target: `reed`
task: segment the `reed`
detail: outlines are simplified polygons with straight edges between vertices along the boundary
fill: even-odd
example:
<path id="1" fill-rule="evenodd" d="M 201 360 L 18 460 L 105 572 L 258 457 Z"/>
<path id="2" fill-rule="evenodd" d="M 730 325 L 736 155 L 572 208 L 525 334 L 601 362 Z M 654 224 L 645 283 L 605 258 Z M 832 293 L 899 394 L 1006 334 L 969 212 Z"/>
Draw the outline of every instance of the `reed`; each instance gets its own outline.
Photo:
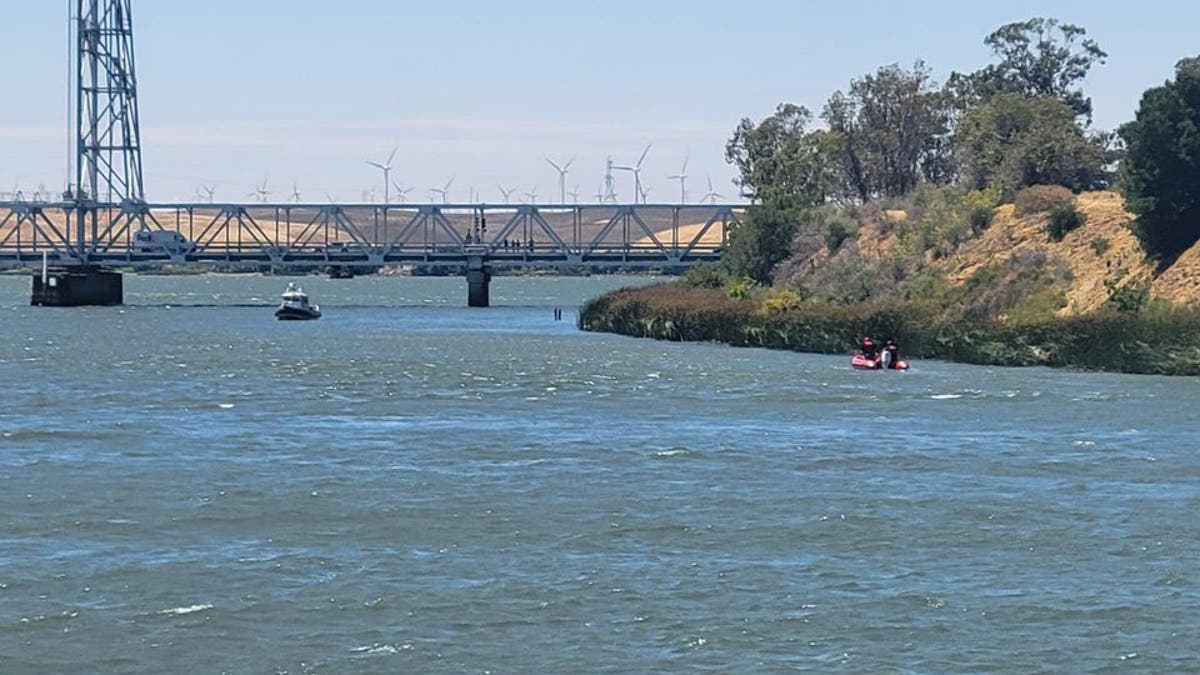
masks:
<path id="1" fill-rule="evenodd" d="M 586 303 L 579 314 L 581 329 L 673 341 L 699 341 L 829 354 L 848 354 L 865 334 L 881 339 L 895 338 L 903 347 L 906 358 L 937 359 L 984 365 L 1070 367 L 1088 370 L 1167 375 L 1200 375 L 1200 311 L 1162 308 L 1135 314 L 1107 311 L 1082 316 L 1022 322 L 946 320 L 916 306 L 867 304 L 841 306 L 824 303 L 809 303 L 761 312 L 759 300 L 736 300 L 720 289 L 696 288 L 676 283 L 610 292 Z"/>

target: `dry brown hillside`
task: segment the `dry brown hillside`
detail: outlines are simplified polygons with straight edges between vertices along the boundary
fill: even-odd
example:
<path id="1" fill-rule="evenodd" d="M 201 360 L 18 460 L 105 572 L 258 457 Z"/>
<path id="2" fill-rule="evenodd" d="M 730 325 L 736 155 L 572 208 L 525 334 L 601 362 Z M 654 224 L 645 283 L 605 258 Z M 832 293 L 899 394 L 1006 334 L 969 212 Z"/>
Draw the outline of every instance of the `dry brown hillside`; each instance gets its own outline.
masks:
<path id="1" fill-rule="evenodd" d="M 964 243 L 956 253 L 943 263 L 948 276 L 954 283 L 961 283 L 982 266 L 1003 263 L 1016 254 L 1041 250 L 1050 259 L 1060 259 L 1070 268 L 1073 278 L 1067 297 L 1068 305 L 1061 312 L 1065 314 L 1083 313 L 1099 309 L 1109 298 L 1104 282 L 1111 280 L 1120 286 L 1145 283 L 1153 277 L 1153 266 L 1147 262 L 1138 241 L 1128 227 L 1134 216 L 1125 210 L 1122 198 L 1114 192 L 1094 192 L 1078 195 L 1077 208 L 1087 216 L 1086 224 L 1067 234 L 1060 242 L 1052 242 L 1046 233 L 1046 214 L 1017 217 L 1012 204 L 999 207 L 992 223 L 980 236 Z"/>
<path id="2" fill-rule="evenodd" d="M 1200 245 L 1199 243 L 1181 256 L 1174 264 L 1155 279 L 1151 287 L 1152 296 L 1167 300 L 1177 305 L 1192 304 L 1200 304 Z"/>

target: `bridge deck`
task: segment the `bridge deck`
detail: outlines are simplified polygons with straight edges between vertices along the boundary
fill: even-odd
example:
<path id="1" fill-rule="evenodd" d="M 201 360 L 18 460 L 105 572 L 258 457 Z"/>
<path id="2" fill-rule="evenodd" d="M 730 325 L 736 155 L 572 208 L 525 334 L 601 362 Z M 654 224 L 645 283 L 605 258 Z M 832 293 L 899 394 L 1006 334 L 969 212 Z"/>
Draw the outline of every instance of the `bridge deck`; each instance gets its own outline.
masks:
<path id="1" fill-rule="evenodd" d="M 680 267 L 719 260 L 730 230 L 740 222 L 746 206 L 733 204 L 692 205 L 646 204 L 524 205 L 452 204 L 233 204 L 171 203 L 103 205 L 83 209 L 72 203 L 0 202 L 0 268 L 40 264 L 44 254 L 53 263 L 147 267 L 180 264 L 313 267 L 407 265 L 427 267 L 464 265 L 470 257 L 484 257 L 493 266 L 561 268 Z"/>

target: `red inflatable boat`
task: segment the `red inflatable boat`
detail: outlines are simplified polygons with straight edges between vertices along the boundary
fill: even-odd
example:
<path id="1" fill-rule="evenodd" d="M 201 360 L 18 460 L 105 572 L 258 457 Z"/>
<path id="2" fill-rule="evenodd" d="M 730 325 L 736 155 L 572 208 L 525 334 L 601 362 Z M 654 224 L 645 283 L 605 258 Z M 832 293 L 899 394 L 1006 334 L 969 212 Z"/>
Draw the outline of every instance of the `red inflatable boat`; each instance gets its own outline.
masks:
<path id="1" fill-rule="evenodd" d="M 854 369 L 863 370 L 881 370 L 885 369 L 884 365 L 881 358 L 878 357 L 870 359 L 861 354 L 856 354 L 852 357 L 851 364 Z M 907 362 L 903 360 L 899 360 L 891 364 L 891 368 L 885 368 L 895 370 L 908 370 L 909 366 Z"/>

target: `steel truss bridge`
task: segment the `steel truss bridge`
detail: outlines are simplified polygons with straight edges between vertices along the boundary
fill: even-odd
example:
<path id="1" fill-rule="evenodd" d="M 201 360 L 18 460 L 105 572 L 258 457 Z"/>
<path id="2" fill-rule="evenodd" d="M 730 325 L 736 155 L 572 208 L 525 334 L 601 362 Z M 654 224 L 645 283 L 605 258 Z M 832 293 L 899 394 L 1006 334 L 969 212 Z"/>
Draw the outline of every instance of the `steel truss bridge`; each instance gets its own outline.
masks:
<path id="1" fill-rule="evenodd" d="M 297 204 L 125 203 L 121 205 L 81 205 L 73 202 L 47 203 L 0 201 L 0 268 L 31 267 L 43 265 L 142 268 L 189 264 L 255 269 L 271 266 L 305 268 L 411 266 L 420 268 L 466 266 L 470 258 L 482 258 L 492 267 L 583 269 L 677 269 L 719 260 L 730 230 L 739 224 L 745 207 L 731 204 L 697 205 L 639 204 L 635 205 L 333 204 Z"/>
<path id="2" fill-rule="evenodd" d="M 71 0 L 73 95 L 68 105 L 74 124 L 74 179 L 59 202 L 17 200 L 0 202 L 0 269 L 41 266 L 43 272 L 33 280 L 33 303 L 54 305 L 119 304 L 123 293 L 119 275 L 111 269 L 191 264 L 252 268 L 330 268 L 333 272 L 400 265 L 464 268 L 472 306 L 487 306 L 487 286 L 494 268 L 521 267 L 592 269 L 676 269 L 719 260 L 730 230 L 738 225 L 744 207 L 727 204 L 692 205 L 604 204 L 581 205 L 389 204 L 152 203 L 145 198 L 131 0 Z"/>

